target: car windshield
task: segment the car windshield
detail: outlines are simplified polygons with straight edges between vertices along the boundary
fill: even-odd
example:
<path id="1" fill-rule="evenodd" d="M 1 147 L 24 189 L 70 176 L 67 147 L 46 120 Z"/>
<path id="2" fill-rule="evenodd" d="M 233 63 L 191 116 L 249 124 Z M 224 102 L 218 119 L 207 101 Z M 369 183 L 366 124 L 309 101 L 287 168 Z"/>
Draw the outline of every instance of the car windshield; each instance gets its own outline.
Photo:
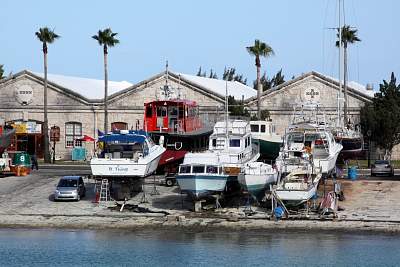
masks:
<path id="1" fill-rule="evenodd" d="M 58 184 L 58 187 L 77 187 L 78 181 L 75 179 L 61 179 Z"/>
<path id="2" fill-rule="evenodd" d="M 386 160 L 378 160 L 374 163 L 378 165 L 384 164 L 388 164 L 390 163 Z"/>

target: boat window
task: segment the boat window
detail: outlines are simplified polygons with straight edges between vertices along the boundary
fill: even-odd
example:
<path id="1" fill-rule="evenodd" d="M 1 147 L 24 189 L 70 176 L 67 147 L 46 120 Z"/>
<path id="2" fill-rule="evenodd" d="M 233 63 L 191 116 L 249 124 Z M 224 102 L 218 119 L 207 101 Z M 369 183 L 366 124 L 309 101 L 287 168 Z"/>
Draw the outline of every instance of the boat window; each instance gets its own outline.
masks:
<path id="1" fill-rule="evenodd" d="M 230 147 L 240 147 L 240 139 L 230 139 Z"/>
<path id="2" fill-rule="evenodd" d="M 193 168 L 192 173 L 204 173 L 205 169 L 205 166 L 203 165 L 194 165 Z"/>
<path id="3" fill-rule="evenodd" d="M 189 165 L 181 165 L 179 169 L 179 173 L 190 173 L 191 169 L 191 166 Z"/>
<path id="4" fill-rule="evenodd" d="M 184 107 L 179 107 L 178 116 L 180 119 L 184 117 Z"/>
<path id="5" fill-rule="evenodd" d="M 292 133 L 288 135 L 288 140 L 289 144 L 290 142 L 297 143 L 303 143 L 304 139 L 304 137 L 303 133 Z"/>
<path id="6" fill-rule="evenodd" d="M 245 142 L 245 147 L 249 146 L 248 145 L 248 139 L 246 137 Z"/>
<path id="7" fill-rule="evenodd" d="M 261 125 L 261 132 L 264 133 L 265 133 L 266 129 L 266 126 L 265 125 Z"/>
<path id="8" fill-rule="evenodd" d="M 152 117 L 152 106 L 147 106 L 146 109 L 146 117 L 148 118 Z"/>
<path id="9" fill-rule="evenodd" d="M 212 139 L 212 147 L 216 147 L 217 145 L 217 140 L 216 139 Z"/>
<path id="10" fill-rule="evenodd" d="M 143 155 L 146 156 L 149 154 L 149 148 L 146 142 L 144 143 L 143 144 Z"/>
<path id="11" fill-rule="evenodd" d="M 218 167 L 216 166 L 207 166 L 207 173 L 217 174 L 218 172 Z"/>
<path id="12" fill-rule="evenodd" d="M 178 111 L 177 107 L 175 106 L 171 106 L 170 109 L 170 115 L 172 116 L 176 116 Z"/>
<path id="13" fill-rule="evenodd" d="M 167 113 L 167 107 L 157 107 L 157 117 L 166 117 Z"/>
<path id="14" fill-rule="evenodd" d="M 250 125 L 251 128 L 251 132 L 257 132 L 258 134 L 259 130 L 259 125 Z"/>

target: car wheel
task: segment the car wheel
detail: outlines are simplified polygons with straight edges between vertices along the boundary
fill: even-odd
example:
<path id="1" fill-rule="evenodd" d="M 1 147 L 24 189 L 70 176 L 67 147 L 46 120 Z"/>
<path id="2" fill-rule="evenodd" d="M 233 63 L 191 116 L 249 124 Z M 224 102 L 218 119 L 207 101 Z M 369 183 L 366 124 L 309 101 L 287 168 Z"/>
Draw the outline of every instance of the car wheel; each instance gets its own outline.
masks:
<path id="1" fill-rule="evenodd" d="M 168 187 L 172 187 L 174 185 L 174 181 L 171 179 L 166 179 L 166 184 Z"/>
<path id="2" fill-rule="evenodd" d="M 80 201 L 80 197 L 81 199 L 79 192 L 77 196 L 77 201 Z"/>

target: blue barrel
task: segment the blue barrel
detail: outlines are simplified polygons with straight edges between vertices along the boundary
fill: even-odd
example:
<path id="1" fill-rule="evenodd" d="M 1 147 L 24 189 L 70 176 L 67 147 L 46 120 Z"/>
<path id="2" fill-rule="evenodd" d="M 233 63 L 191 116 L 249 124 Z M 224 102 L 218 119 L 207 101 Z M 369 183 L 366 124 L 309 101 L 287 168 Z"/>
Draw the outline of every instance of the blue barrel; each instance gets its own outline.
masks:
<path id="1" fill-rule="evenodd" d="M 284 210 L 281 206 L 277 206 L 274 210 L 274 212 L 275 218 L 279 219 L 283 217 L 282 216 L 284 215 Z"/>
<path id="2" fill-rule="evenodd" d="M 352 180 L 353 181 L 357 179 L 357 168 L 354 166 L 353 166 L 349 168 L 348 171 L 348 178 Z"/>

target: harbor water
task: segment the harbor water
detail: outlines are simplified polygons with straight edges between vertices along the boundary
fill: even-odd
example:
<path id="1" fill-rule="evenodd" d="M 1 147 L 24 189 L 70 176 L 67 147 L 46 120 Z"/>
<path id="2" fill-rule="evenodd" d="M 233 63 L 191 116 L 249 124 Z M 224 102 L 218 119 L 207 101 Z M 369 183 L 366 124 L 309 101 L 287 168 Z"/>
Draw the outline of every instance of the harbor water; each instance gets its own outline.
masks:
<path id="1" fill-rule="evenodd" d="M 174 232 L 157 230 L 133 231 L 68 230 L 44 229 L 37 230 L 27 229 L 0 229 L 0 266 L 154 266 L 332 266 L 399 266 L 400 256 L 400 235 L 370 234 L 283 232 L 236 232 L 232 233 L 228 231 L 198 233 L 187 231 L 178 231 Z"/>

